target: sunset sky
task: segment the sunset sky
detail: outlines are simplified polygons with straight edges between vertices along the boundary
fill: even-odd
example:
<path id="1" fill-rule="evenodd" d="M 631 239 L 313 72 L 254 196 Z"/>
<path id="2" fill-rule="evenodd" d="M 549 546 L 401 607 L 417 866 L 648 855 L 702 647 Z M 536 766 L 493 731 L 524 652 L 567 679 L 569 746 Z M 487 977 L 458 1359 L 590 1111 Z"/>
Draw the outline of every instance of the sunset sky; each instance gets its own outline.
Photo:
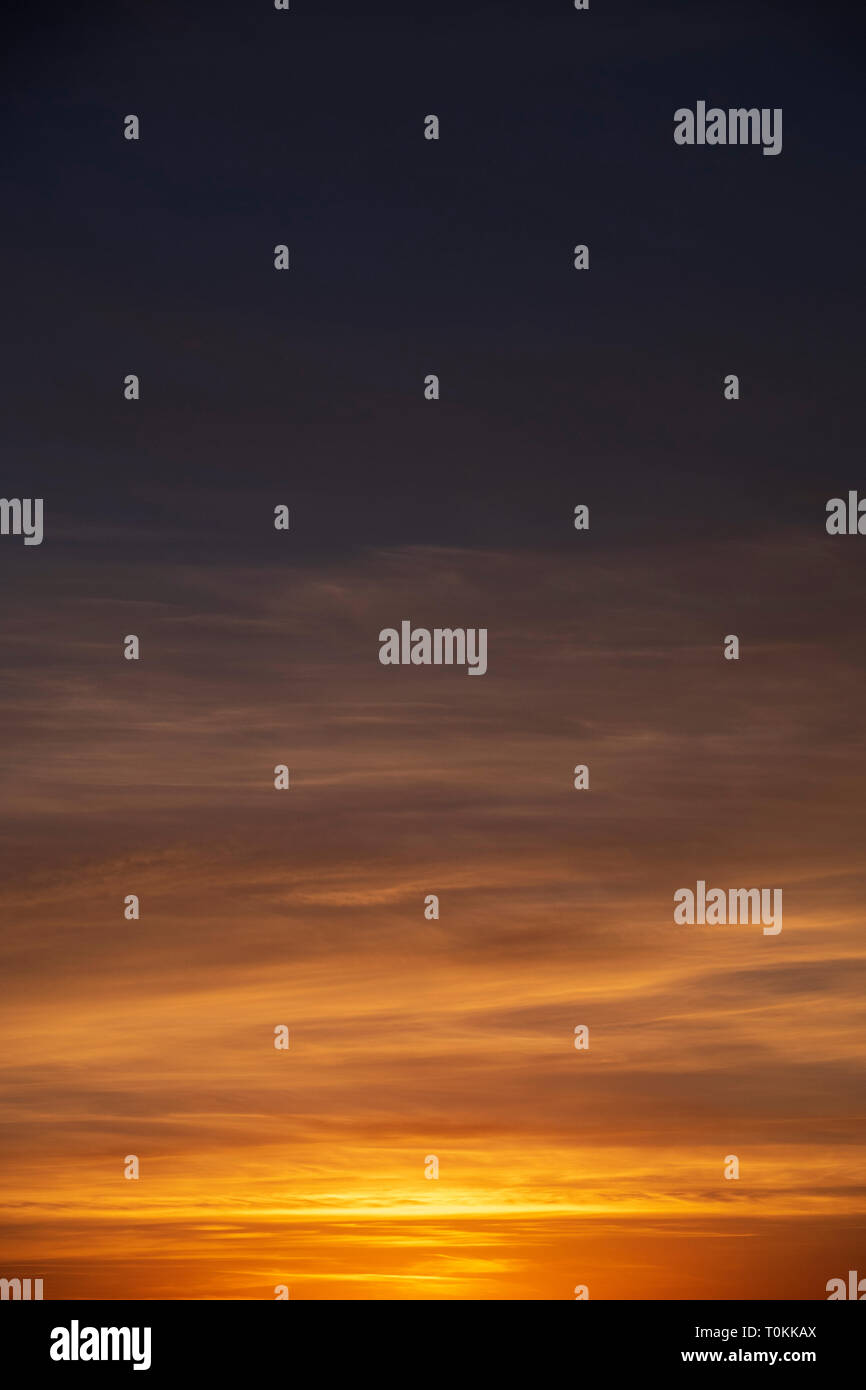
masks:
<path id="1" fill-rule="evenodd" d="M 865 538 L 826 535 L 825 501 L 865 485 L 859 360 L 862 230 L 843 211 L 859 152 L 850 122 L 859 81 L 841 10 L 793 6 L 691 6 L 435 5 L 274 10 L 222 0 L 213 6 L 94 6 L 92 19 L 22 17 L 5 76 L 4 496 L 45 498 L 45 543 L 0 536 L 3 851 L 0 1042 L 0 1275 L 44 1277 L 46 1298 L 267 1299 L 284 1283 L 293 1299 L 568 1299 L 585 1283 L 592 1299 L 824 1298 L 828 1279 L 866 1268 L 863 634 Z M 785 109 L 784 153 L 675 148 L 673 110 L 698 98 Z M 488 629 L 488 672 L 380 666 L 378 633 L 403 621 Z M 783 889 L 784 928 L 674 926 L 673 892 L 696 884 Z M 571 269 L 575 242 L 591 245 L 590 274 Z M 126 113 L 141 113 L 141 143 L 122 140 Z M 123 401 L 125 373 L 141 373 L 142 400 Z M 292 248 L 290 274 L 273 271 L 273 245 Z M 443 120 L 438 146 L 422 140 L 428 111 Z M 725 373 L 740 373 L 741 401 L 722 399 Z M 426 373 L 441 374 L 442 400 L 423 400 Z M 740 635 L 740 662 L 722 659 L 726 634 Z M 590 531 L 572 529 L 575 504 L 590 506 Z M 590 791 L 573 790 L 575 764 L 590 766 Z M 277 503 L 292 509 L 288 534 L 271 524 Z M 140 636 L 141 660 L 122 659 L 127 633 Z M 129 893 L 141 896 L 141 921 L 123 920 Z M 278 763 L 291 767 L 291 790 L 273 790 Z M 276 1024 L 291 1029 L 290 1051 L 273 1049 Z M 140 1180 L 123 1179 L 125 1155 L 139 1155 Z M 727 1154 L 740 1157 L 740 1181 L 723 1179 Z M 576 1024 L 590 1027 L 589 1051 L 574 1050 Z"/>

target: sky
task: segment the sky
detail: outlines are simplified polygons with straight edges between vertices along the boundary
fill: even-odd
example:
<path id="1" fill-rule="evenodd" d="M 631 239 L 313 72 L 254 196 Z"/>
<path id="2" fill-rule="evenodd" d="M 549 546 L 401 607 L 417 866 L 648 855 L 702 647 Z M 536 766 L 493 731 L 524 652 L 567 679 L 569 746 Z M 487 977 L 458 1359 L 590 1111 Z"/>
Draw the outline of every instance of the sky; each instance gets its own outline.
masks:
<path id="1" fill-rule="evenodd" d="M 14 14 L 4 73 L 3 495 L 45 498 L 43 545 L 0 536 L 1 855 L 0 1276 L 43 1277 L 46 1299 L 273 1299 L 495 1299 L 725 1299 L 824 1298 L 827 1281 L 864 1267 L 864 977 L 863 538 L 827 536 L 825 502 L 863 485 L 860 344 L 859 72 L 851 12 L 840 7 L 601 4 L 582 14 L 547 1 L 537 5 L 125 5 Z M 784 108 L 784 151 L 676 147 L 672 112 L 697 101 Z M 407 619 L 420 626 L 487 627 L 488 673 L 379 664 L 379 631 Z M 675 925 L 672 894 L 695 883 L 783 889 L 784 929 Z M 123 400 L 126 373 L 141 375 L 141 401 Z M 141 115 L 141 141 L 122 139 L 127 113 Z M 290 272 L 273 270 L 275 244 L 291 247 Z M 590 246 L 590 272 L 571 266 L 577 242 Z M 427 373 L 440 375 L 441 400 L 423 399 Z M 739 374 L 741 399 L 723 399 L 726 373 Z M 726 635 L 740 635 L 740 661 L 723 659 Z M 440 115 L 440 141 L 422 138 L 429 112 Z M 290 530 L 273 529 L 275 505 L 291 508 Z M 590 506 L 590 530 L 573 529 L 576 504 Z M 589 766 L 590 790 L 574 790 L 574 765 Z M 275 765 L 291 768 L 290 790 L 274 790 Z M 122 658 L 128 633 L 140 636 L 140 660 Z"/>

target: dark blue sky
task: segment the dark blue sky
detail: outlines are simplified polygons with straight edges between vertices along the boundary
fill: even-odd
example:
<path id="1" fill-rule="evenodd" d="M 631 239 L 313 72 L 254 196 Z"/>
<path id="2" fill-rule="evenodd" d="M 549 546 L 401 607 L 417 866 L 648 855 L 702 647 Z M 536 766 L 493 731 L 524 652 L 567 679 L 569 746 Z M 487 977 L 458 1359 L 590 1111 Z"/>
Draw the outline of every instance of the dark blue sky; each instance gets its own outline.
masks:
<path id="1" fill-rule="evenodd" d="M 761 531 L 820 522 L 825 499 L 863 477 L 860 362 L 863 213 L 859 206 L 862 63 L 854 46 L 856 7 L 602 3 L 577 14 L 567 4 L 295 5 L 284 15 L 261 3 L 137 4 L 21 13 L 7 59 L 4 106 L 4 493 L 44 496 L 50 544 L 104 545 L 115 555 L 148 534 L 168 553 L 213 562 L 259 554 L 261 518 L 279 500 L 293 508 L 293 554 L 310 561 L 357 546 L 425 543 L 546 548 L 572 544 L 568 518 L 578 500 L 593 506 L 593 540 Z M 784 149 L 773 159 L 752 148 L 684 149 L 673 144 L 673 110 L 696 102 L 784 108 Z M 124 402 L 121 381 L 131 370 L 142 376 L 142 402 Z M 428 371 L 441 375 L 442 401 L 425 403 L 421 386 Z M 271 268 L 274 243 L 290 244 L 291 272 Z M 590 273 L 571 269 L 574 243 L 590 245 Z M 743 399 L 725 403 L 721 379 L 738 372 Z M 122 139 L 122 117 L 141 116 L 141 142 Z M 421 138 L 428 111 L 443 122 L 439 144 Z"/>

